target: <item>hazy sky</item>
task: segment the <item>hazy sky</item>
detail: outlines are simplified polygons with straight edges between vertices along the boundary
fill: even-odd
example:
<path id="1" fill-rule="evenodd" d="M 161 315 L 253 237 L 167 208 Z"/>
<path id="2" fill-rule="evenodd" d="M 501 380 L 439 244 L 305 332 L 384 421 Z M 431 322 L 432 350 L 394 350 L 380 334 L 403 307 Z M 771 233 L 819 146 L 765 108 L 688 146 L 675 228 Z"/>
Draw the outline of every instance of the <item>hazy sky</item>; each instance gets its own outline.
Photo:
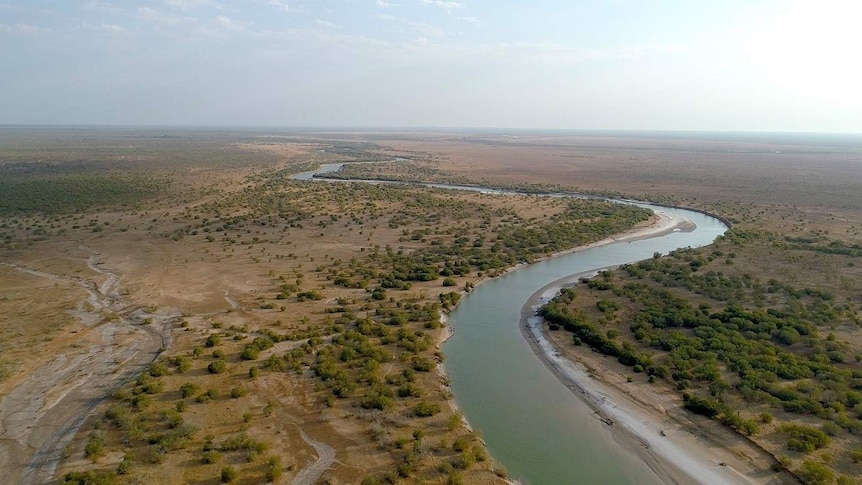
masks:
<path id="1" fill-rule="evenodd" d="M 0 124 L 116 124 L 394 127 L 405 126 L 594 129 L 650 129 L 862 132 L 862 1 L 611 0 L 595 1 L 417 0 L 302 0 L 0 1 Z"/>

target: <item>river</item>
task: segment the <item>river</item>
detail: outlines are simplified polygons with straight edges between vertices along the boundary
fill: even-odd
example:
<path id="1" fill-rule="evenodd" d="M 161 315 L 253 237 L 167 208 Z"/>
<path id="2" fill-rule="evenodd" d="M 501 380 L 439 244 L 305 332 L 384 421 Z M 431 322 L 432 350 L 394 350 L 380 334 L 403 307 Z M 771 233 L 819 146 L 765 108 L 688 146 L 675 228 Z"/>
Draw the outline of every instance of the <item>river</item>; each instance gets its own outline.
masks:
<path id="1" fill-rule="evenodd" d="M 455 333 L 443 347 L 454 396 L 471 426 L 480 431 L 492 455 L 507 468 L 510 477 L 532 485 L 549 484 L 595 484 L 612 485 L 661 483 L 657 475 L 634 454 L 615 441 L 609 427 L 593 416 L 592 409 L 564 385 L 535 354 L 525 339 L 519 326 L 522 308 L 532 295 L 547 285 L 567 276 L 645 259 L 657 252 L 665 253 L 681 247 L 697 247 L 709 244 L 728 228 L 717 219 L 692 211 L 639 204 L 657 211 L 668 212 L 691 220 L 697 226 L 692 232 L 681 232 L 629 242 L 617 242 L 557 257 L 527 266 L 482 284 L 461 301 L 449 317 Z"/>
<path id="2" fill-rule="evenodd" d="M 718 219 L 690 210 L 662 207 L 628 201 L 650 209 L 684 218 L 694 223 L 694 229 L 631 241 L 615 242 L 528 265 L 482 284 L 461 300 L 449 317 L 455 333 L 444 345 L 443 350 L 454 396 L 470 425 L 481 433 L 492 456 L 507 468 L 510 478 L 532 485 L 555 484 L 649 485 L 663 482 L 632 450 L 614 440 L 610 427 L 594 417 L 592 409 L 561 382 L 534 353 L 520 329 L 521 310 L 532 295 L 550 283 L 571 275 L 646 259 L 658 252 L 664 254 L 679 248 L 707 246 L 728 227 Z M 340 169 L 342 164 L 327 164 L 316 171 L 295 175 L 295 180 L 311 180 L 314 174 L 332 173 Z M 505 194 L 515 192 L 493 189 L 421 183 L 427 186 Z"/>

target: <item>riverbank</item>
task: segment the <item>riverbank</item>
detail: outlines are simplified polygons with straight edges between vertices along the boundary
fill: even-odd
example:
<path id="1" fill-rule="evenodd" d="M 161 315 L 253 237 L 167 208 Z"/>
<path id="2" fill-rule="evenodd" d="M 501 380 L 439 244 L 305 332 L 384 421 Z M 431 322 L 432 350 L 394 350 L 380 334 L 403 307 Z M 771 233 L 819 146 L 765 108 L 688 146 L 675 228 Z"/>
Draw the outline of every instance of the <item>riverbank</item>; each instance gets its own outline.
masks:
<path id="1" fill-rule="evenodd" d="M 616 242 L 631 241 L 664 235 L 677 230 L 691 230 L 695 227 L 692 222 L 664 213 L 656 213 L 650 220 L 623 233 L 596 242 L 562 251 L 534 261 L 537 262 L 583 250 Z M 441 309 L 438 314 L 442 325 L 435 342 L 435 350 L 441 351 L 444 344 L 453 337 L 455 332 L 450 320 L 448 312 Z M 521 263 L 493 275 L 485 275 L 474 282 L 474 288 L 495 278 L 501 277 L 532 263 Z M 449 382 L 449 375 L 445 366 L 445 362 L 438 362 L 437 371 L 447 391 L 451 393 Z M 452 410 L 461 413 L 457 403 L 452 395 L 448 401 Z M 462 414 L 461 418 L 466 428 L 472 432 L 473 429 Z M 461 290 L 458 294 L 463 298 L 470 293 L 469 291 Z M 575 282 L 581 275 L 572 276 Z M 570 278 L 564 278 L 563 283 Z"/>
<path id="2" fill-rule="evenodd" d="M 501 277 L 530 265 L 570 254 L 619 242 L 630 242 L 664 236 L 676 232 L 691 232 L 697 227 L 694 223 L 686 219 L 675 216 L 667 212 L 659 211 L 653 211 L 656 213 L 650 219 L 631 228 L 621 233 L 595 242 L 556 252 L 546 256 L 537 258 L 530 262 L 520 263 L 497 273 L 481 277 L 474 284 L 474 288 L 492 279 Z M 461 291 L 462 298 L 469 292 Z M 445 338 L 451 338 L 451 334 Z"/>
<path id="3" fill-rule="evenodd" d="M 759 485 L 783 483 L 781 477 L 769 471 L 769 466 L 775 461 L 772 456 L 744 438 L 715 422 L 691 415 L 682 409 L 682 402 L 675 391 L 666 386 L 628 381 L 629 371 L 615 360 L 583 347 L 568 345 L 570 338 L 568 333 L 545 335 L 542 318 L 536 315 L 538 308 L 556 295 L 562 288 L 574 285 L 580 278 L 593 276 L 601 270 L 591 270 L 566 277 L 553 282 L 534 293 L 522 309 L 520 330 L 535 353 L 566 387 L 594 410 L 596 418 L 607 424 L 614 440 L 635 454 L 654 471 L 663 482 L 683 485 L 692 484 L 744 484 Z M 666 220 L 663 227 L 659 224 L 620 236 L 616 241 L 654 237 L 664 231 L 678 229 L 679 221 Z"/>
<path id="4" fill-rule="evenodd" d="M 652 437 L 637 428 L 639 417 L 634 418 L 627 426 L 612 429 L 610 439 L 632 454 L 629 460 L 640 461 L 646 465 L 640 473 L 649 473 L 649 468 L 655 472 L 657 480 L 663 483 L 770 483 L 766 482 L 745 482 L 733 476 L 734 470 L 743 468 L 731 463 L 731 457 L 705 466 L 685 455 L 686 450 L 693 449 L 686 444 L 678 448 L 661 449 L 659 453 L 654 448 L 667 448 L 657 444 L 651 444 Z M 697 224 L 683 216 L 674 215 L 673 210 L 654 209 L 655 215 L 643 223 L 623 233 L 590 244 L 549 255 L 491 274 L 487 274 L 474 283 L 476 286 L 505 275 L 532 264 L 573 253 L 602 246 L 622 243 L 623 248 L 628 243 L 646 239 L 660 238 L 675 232 L 692 232 L 697 228 Z M 548 341 L 545 350 L 534 346 L 532 350 L 548 356 L 545 362 L 563 382 L 579 383 L 589 377 L 589 372 L 584 370 L 579 380 L 572 378 L 564 365 L 555 366 L 548 360 L 555 352 L 553 347 Z M 574 385 L 574 390 L 593 397 L 587 401 L 594 411 L 601 409 L 600 403 L 607 401 L 610 393 L 594 394 L 584 385 L 580 386 Z M 436 348 L 440 348 L 451 335 L 453 329 L 443 317 L 444 329 L 440 332 Z M 608 423 L 625 422 L 624 418 L 614 416 L 612 412 L 601 411 L 597 416 Z M 442 362 L 437 369 L 444 386 L 449 387 L 449 374 Z M 455 413 L 460 411 L 457 403 L 450 399 L 449 405 Z M 662 436 L 665 427 L 653 430 L 655 436 Z M 577 275 L 562 280 L 574 283 L 581 275 Z M 522 303 L 527 294 L 515 300 Z M 540 342 L 541 326 L 536 342 Z M 469 430 L 470 426 L 465 420 L 464 424 Z M 724 477 L 728 473 L 732 474 L 730 478 Z M 636 412 L 626 414 L 636 416 Z M 649 257 L 650 253 L 639 258 Z M 642 428 L 649 429 L 643 423 Z M 721 469 L 712 470 L 708 467 Z"/>
<path id="5" fill-rule="evenodd" d="M 505 270 L 491 275 L 485 275 L 474 282 L 474 289 L 484 284 L 532 264 L 579 251 L 619 242 L 629 242 L 637 240 L 663 236 L 676 231 L 682 231 L 687 232 L 695 229 L 696 225 L 692 221 L 658 210 L 650 219 L 622 233 L 585 245 L 555 253 L 528 263 L 521 263 Z M 448 396 L 447 403 L 451 410 L 459 415 L 462 425 L 471 432 L 475 432 L 473 428 L 457 402 L 451 388 L 450 377 L 444 360 L 437 364 L 437 373 Z M 442 327 L 438 332 L 435 342 L 435 348 L 441 351 L 444 344 L 455 335 L 455 330 L 449 318 L 449 312 L 441 310 L 439 314 Z M 461 289 L 460 294 L 463 299 L 471 292 Z M 503 469 L 502 464 L 495 461 L 494 469 Z M 521 483 L 516 480 L 504 479 L 507 483 L 514 484 Z"/>

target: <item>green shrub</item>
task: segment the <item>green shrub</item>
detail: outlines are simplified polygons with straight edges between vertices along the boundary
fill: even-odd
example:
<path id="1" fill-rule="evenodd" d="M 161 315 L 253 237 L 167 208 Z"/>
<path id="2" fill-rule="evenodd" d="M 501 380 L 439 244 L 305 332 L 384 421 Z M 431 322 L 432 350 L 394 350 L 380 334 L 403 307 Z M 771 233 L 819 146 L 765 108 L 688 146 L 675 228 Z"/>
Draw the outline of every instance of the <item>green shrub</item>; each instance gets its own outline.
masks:
<path id="1" fill-rule="evenodd" d="M 684 399 L 684 407 L 689 410 L 697 414 L 700 414 L 710 418 L 717 416 L 721 411 L 720 404 L 712 398 L 697 396 L 686 393 L 683 397 Z"/>
<path id="2" fill-rule="evenodd" d="M 453 465 L 457 468 L 464 470 L 468 469 L 476 463 L 476 459 L 473 453 L 467 450 L 462 452 L 457 456 L 453 462 Z"/>
<path id="3" fill-rule="evenodd" d="M 155 377 L 160 377 L 169 374 L 169 370 L 167 366 L 163 363 L 159 362 L 154 362 L 149 365 L 147 371 L 150 376 Z"/>
<path id="4" fill-rule="evenodd" d="M 134 463 L 132 457 L 126 454 L 123 459 L 118 465 L 116 472 L 119 475 L 125 475 L 129 474 Z"/>
<path id="5" fill-rule="evenodd" d="M 218 346 L 221 342 L 221 337 L 217 334 L 210 334 L 207 339 L 205 343 L 206 347 L 213 347 Z"/>
<path id="6" fill-rule="evenodd" d="M 136 411 L 141 411 L 147 408 L 151 404 L 151 399 L 148 395 L 144 394 L 139 394 L 132 398 L 131 402 Z"/>
<path id="7" fill-rule="evenodd" d="M 835 423 L 830 421 L 825 423 L 821 426 L 821 430 L 830 436 L 835 436 L 840 433 L 841 429 L 839 425 Z"/>
<path id="8" fill-rule="evenodd" d="M 441 409 L 440 405 L 436 403 L 429 403 L 424 401 L 415 405 L 414 410 L 413 408 L 414 414 L 418 417 L 428 417 L 433 416 L 439 413 Z"/>
<path id="9" fill-rule="evenodd" d="M 392 390 L 385 386 L 375 386 L 375 388 L 367 392 L 360 401 L 361 408 L 372 409 L 385 410 L 390 408 L 394 403 Z"/>
<path id="10" fill-rule="evenodd" d="M 406 383 L 398 388 L 397 393 L 399 397 L 420 397 L 421 393 L 420 389 L 415 384 L 411 383 Z"/>
<path id="11" fill-rule="evenodd" d="M 216 450 L 206 450 L 203 454 L 201 460 L 203 464 L 211 464 L 219 462 L 221 459 L 221 454 Z"/>
<path id="12" fill-rule="evenodd" d="M 469 447 L 469 441 L 464 438 L 459 438 L 454 441 L 452 445 L 452 449 L 457 452 L 461 452 L 466 451 Z"/>
<path id="13" fill-rule="evenodd" d="M 818 429 L 802 425 L 788 424 L 781 427 L 781 431 L 788 434 L 789 438 L 787 444 L 788 449 L 805 453 L 828 446 L 830 439 L 825 433 Z"/>
<path id="14" fill-rule="evenodd" d="M 137 393 L 135 394 L 142 392 L 148 394 L 156 394 L 162 392 L 164 388 L 164 383 L 160 380 L 154 379 L 148 374 L 142 374 L 139 378 L 137 382 L 140 387 L 132 392 Z"/>
<path id="15" fill-rule="evenodd" d="M 188 357 L 183 356 L 179 356 L 173 359 L 173 363 L 177 368 L 178 373 L 184 373 L 191 369 L 191 363 Z"/>
<path id="16" fill-rule="evenodd" d="M 199 391 L 199 386 L 188 382 L 181 385 L 180 390 L 182 397 L 186 398 L 190 397 L 195 394 Z"/>
<path id="17" fill-rule="evenodd" d="M 222 469 L 221 474 L 221 483 L 229 483 L 233 481 L 238 477 L 238 472 L 233 466 L 229 465 Z"/>
<path id="18" fill-rule="evenodd" d="M 796 473 L 805 484 L 810 485 L 825 485 L 834 483 L 835 477 L 834 472 L 828 466 L 815 462 L 806 460 L 799 469 L 796 470 Z"/>
<path id="19" fill-rule="evenodd" d="M 254 451 L 258 453 L 262 453 L 268 449 L 266 443 L 256 441 L 248 436 L 248 435 L 244 433 L 225 440 L 220 446 L 220 450 L 224 452 L 237 451 Z"/>
<path id="20" fill-rule="evenodd" d="M 207 367 L 208 372 L 212 374 L 219 374 L 225 372 L 227 365 L 224 360 L 218 359 L 210 363 Z"/>
<path id="21" fill-rule="evenodd" d="M 179 427 L 184 424 L 184 419 L 180 413 L 175 410 L 167 410 L 163 412 L 163 416 L 167 425 L 170 429 L 174 429 Z"/>
<path id="22" fill-rule="evenodd" d="M 432 362 L 426 359 L 419 357 L 414 357 L 411 362 L 413 370 L 423 372 L 430 372 L 434 366 Z"/>
<path id="23" fill-rule="evenodd" d="M 63 485 L 114 485 L 118 482 L 115 476 L 105 472 L 89 471 L 85 472 L 70 472 L 63 476 Z"/>
<path id="24" fill-rule="evenodd" d="M 255 360 L 258 358 L 260 350 L 257 346 L 251 345 L 247 345 L 244 349 L 241 354 L 241 358 L 244 360 Z"/>
<path id="25" fill-rule="evenodd" d="M 323 295 L 317 291 L 313 290 L 309 291 L 301 292 L 297 294 L 297 300 L 300 302 L 311 300 L 321 300 L 323 297 Z"/>
<path id="26" fill-rule="evenodd" d="M 186 447 L 196 431 L 194 427 L 186 425 L 180 425 L 174 429 L 162 434 L 150 438 L 150 441 L 157 445 L 158 450 L 165 452 L 181 449 Z"/>
<path id="27" fill-rule="evenodd" d="M 101 454 L 104 448 L 105 442 L 105 438 L 103 432 L 98 431 L 91 432 L 85 445 L 84 452 L 85 457 L 93 459 L 93 460 Z"/>
<path id="28" fill-rule="evenodd" d="M 281 460 L 281 458 L 277 456 L 272 456 L 269 460 L 267 464 L 266 473 L 265 477 L 268 482 L 278 482 L 283 474 L 283 466 Z"/>

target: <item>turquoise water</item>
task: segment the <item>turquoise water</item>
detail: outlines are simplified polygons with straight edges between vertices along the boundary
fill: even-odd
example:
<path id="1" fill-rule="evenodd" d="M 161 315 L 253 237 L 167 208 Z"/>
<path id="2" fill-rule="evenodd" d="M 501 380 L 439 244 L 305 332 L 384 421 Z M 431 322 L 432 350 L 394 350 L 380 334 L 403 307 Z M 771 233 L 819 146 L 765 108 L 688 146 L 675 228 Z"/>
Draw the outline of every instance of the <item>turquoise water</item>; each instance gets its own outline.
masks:
<path id="1" fill-rule="evenodd" d="M 481 432 L 493 457 L 507 468 L 510 477 L 532 485 L 549 484 L 593 484 L 612 485 L 661 483 L 656 475 L 633 454 L 614 441 L 608 426 L 592 416 L 592 410 L 559 381 L 533 352 L 520 331 L 519 324 L 522 307 L 533 294 L 548 284 L 569 275 L 649 258 L 656 252 L 664 253 L 686 246 L 697 247 L 709 244 L 728 228 L 720 221 L 696 212 L 642 205 L 649 208 L 678 214 L 693 221 L 698 227 L 692 232 L 680 232 L 640 241 L 615 243 L 574 253 L 531 265 L 482 284 L 461 301 L 450 317 L 455 333 L 443 348 L 455 398 L 472 427 Z"/>

